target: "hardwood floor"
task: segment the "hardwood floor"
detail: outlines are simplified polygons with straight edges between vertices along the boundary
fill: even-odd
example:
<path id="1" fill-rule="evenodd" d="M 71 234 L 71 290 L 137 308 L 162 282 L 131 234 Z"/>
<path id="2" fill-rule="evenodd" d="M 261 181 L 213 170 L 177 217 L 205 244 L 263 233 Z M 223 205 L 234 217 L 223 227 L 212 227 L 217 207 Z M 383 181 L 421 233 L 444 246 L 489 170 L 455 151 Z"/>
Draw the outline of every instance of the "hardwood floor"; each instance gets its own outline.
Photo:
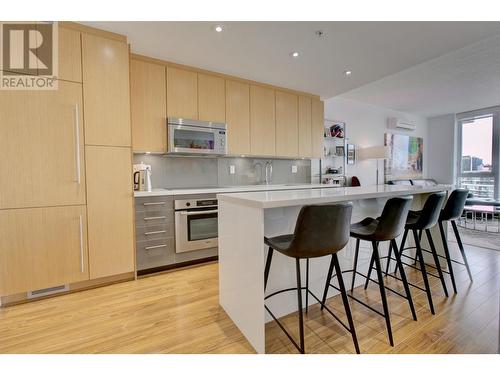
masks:
<path id="1" fill-rule="evenodd" d="M 253 349 L 218 304 L 218 268 L 216 263 L 201 266 L 39 301 L 0 309 L 0 353 L 254 353 Z M 499 330 L 500 252 L 467 246 L 474 279 L 470 285 L 465 269 L 459 266 L 455 267 L 459 293 L 449 298 L 444 297 L 438 279 L 431 278 L 436 313 L 433 317 L 429 311 L 425 294 L 412 289 L 419 321 L 413 321 L 406 301 L 388 292 L 395 344 L 394 348 L 388 344 L 384 319 L 351 300 L 361 353 L 498 353 Z M 321 313 L 316 305 L 311 307 L 305 321 L 306 351 L 310 353 L 350 353 L 354 352 L 350 335 L 326 313 Z M 266 348 L 269 353 L 296 353 L 295 349 L 275 323 L 269 323 L 266 329 Z M 355 294 L 374 303 L 380 300 L 376 286 L 372 283 L 367 291 L 357 287 Z M 335 297 L 328 300 L 328 306 L 335 310 L 340 317 L 345 317 L 340 299 Z M 294 335 L 297 331 L 296 314 L 281 319 Z M 409 272 L 409 279 L 418 280 L 414 272 Z"/>

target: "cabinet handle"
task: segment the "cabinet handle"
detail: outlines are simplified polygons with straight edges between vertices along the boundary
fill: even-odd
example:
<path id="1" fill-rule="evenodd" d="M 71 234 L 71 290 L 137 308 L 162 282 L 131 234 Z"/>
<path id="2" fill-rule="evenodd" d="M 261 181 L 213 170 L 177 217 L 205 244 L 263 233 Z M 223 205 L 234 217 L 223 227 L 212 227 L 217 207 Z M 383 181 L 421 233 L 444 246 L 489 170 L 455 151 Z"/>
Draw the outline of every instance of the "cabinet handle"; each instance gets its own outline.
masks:
<path id="1" fill-rule="evenodd" d="M 149 250 L 159 248 L 163 248 L 168 246 L 165 244 L 161 244 L 163 245 L 158 245 L 145 247 L 145 250 Z"/>
<path id="2" fill-rule="evenodd" d="M 83 226 L 82 215 L 80 215 L 79 218 L 79 226 L 80 244 L 80 259 L 81 273 L 85 272 L 84 271 L 84 262 L 83 243 Z"/>
<path id="3" fill-rule="evenodd" d="M 167 204 L 166 203 L 166 202 L 147 202 L 142 204 L 145 206 L 161 205 Z"/>
<path id="4" fill-rule="evenodd" d="M 156 217 L 146 217 L 143 219 L 147 221 L 150 220 L 157 220 L 164 219 L 167 217 L 165 216 L 158 216 Z"/>
<path id="5" fill-rule="evenodd" d="M 75 104 L 75 111 L 74 109 L 75 117 L 75 122 L 74 120 L 75 128 L 75 138 L 76 148 L 75 146 L 76 152 L 76 180 L 77 184 L 81 184 L 81 170 L 80 149 L 80 135 L 79 133 L 80 129 L 79 112 L 79 108 L 78 104 Z"/>
<path id="6" fill-rule="evenodd" d="M 164 230 L 159 230 L 161 231 L 156 231 L 146 232 L 144 233 L 146 236 L 156 234 L 166 233 L 166 231 Z"/>

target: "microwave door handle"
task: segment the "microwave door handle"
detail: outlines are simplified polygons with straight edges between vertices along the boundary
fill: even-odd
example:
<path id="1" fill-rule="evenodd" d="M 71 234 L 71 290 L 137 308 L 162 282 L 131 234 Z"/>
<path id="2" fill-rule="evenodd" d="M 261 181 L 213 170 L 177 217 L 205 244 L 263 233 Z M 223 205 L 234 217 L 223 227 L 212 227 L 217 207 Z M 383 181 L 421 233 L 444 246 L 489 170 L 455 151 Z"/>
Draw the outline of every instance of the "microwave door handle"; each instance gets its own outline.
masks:
<path id="1" fill-rule="evenodd" d="M 180 211 L 181 216 L 182 215 L 189 216 L 195 215 L 204 214 L 218 213 L 218 210 L 208 210 L 204 211 L 190 211 L 192 212 L 184 211 Z"/>

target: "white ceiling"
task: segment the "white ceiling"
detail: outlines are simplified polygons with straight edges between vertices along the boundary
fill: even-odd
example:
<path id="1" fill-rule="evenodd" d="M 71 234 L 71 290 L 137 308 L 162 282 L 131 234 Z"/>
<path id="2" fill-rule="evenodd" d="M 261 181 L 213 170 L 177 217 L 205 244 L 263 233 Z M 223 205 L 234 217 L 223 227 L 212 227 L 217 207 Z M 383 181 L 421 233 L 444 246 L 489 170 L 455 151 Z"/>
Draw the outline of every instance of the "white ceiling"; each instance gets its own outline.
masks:
<path id="1" fill-rule="evenodd" d="M 92 26 L 127 35 L 133 52 L 184 64 L 317 94 L 325 99 L 346 92 L 396 73 L 496 34 L 500 34 L 500 23 L 460 22 L 221 22 L 225 29 L 221 34 L 213 30 L 217 22 L 82 22 Z M 426 104 L 418 102 L 426 88 L 420 88 L 417 94 L 409 95 L 406 101 L 407 88 L 388 82 L 381 93 L 376 86 L 369 86 L 369 90 L 352 91 L 348 96 L 394 108 L 402 107 L 422 113 L 427 113 Z M 314 32 L 318 30 L 323 30 L 326 35 L 319 39 Z M 298 51 L 301 55 L 295 59 L 290 56 L 291 51 Z M 346 70 L 352 70 L 353 74 L 348 78 L 342 73 Z M 408 79 L 400 81 L 407 84 Z M 412 108 L 411 101 L 416 101 Z"/>
<path id="2" fill-rule="evenodd" d="M 498 35 L 475 43 L 382 79 L 345 93 L 342 97 L 370 103 L 428 117 L 444 114 L 465 112 L 466 111 L 500 105 L 500 37 Z"/>

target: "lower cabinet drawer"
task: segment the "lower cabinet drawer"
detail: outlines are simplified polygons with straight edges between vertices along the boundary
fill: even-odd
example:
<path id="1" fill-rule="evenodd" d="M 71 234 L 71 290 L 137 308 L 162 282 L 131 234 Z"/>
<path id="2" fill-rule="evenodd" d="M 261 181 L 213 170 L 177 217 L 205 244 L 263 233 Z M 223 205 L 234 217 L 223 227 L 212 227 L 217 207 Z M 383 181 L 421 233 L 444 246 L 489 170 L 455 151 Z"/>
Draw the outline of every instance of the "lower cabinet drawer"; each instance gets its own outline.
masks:
<path id="1" fill-rule="evenodd" d="M 165 225 L 151 225 L 146 227 L 136 227 L 136 241 L 143 241 L 156 240 L 168 237 L 174 237 L 174 230 L 173 226 Z"/>
<path id="2" fill-rule="evenodd" d="M 173 237 L 164 238 L 144 241 L 136 241 L 137 265 L 137 271 L 173 264 L 175 260 L 175 243 Z"/>

